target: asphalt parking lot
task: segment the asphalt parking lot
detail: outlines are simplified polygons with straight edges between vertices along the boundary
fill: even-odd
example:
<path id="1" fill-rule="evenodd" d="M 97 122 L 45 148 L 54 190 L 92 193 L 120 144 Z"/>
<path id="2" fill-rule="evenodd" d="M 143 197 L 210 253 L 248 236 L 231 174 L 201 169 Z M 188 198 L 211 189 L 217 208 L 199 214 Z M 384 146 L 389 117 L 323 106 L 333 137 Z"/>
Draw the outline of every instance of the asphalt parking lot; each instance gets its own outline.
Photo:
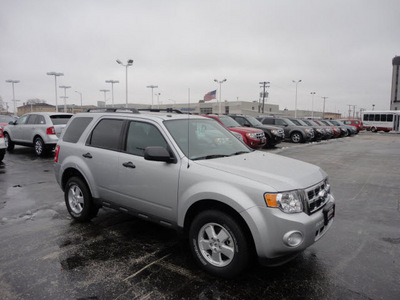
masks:
<path id="1" fill-rule="evenodd" d="M 63 193 L 54 179 L 52 157 L 36 158 L 33 149 L 18 146 L 12 154 L 8 153 L 0 167 L 0 299 L 399 299 L 400 291 L 400 134 L 365 132 L 353 137 L 315 143 L 298 145 L 283 143 L 269 151 L 315 164 L 323 168 L 329 175 L 332 191 L 337 201 L 335 222 L 326 236 L 286 265 L 270 268 L 254 265 L 244 274 L 233 280 L 224 280 L 213 277 L 199 270 L 193 261 L 185 241 L 173 231 L 109 209 L 100 211 L 99 216 L 85 224 L 77 223 L 70 218 L 65 207 Z"/>

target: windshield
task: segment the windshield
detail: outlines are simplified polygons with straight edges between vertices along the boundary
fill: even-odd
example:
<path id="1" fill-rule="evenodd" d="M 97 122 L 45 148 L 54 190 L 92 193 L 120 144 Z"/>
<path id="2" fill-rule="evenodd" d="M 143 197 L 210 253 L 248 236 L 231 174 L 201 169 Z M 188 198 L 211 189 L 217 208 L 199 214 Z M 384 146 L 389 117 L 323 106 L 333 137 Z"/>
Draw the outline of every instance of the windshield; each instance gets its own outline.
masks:
<path id="1" fill-rule="evenodd" d="M 303 126 L 310 126 L 303 121 L 304 120 L 296 120 Z"/>
<path id="2" fill-rule="evenodd" d="M 311 120 L 304 120 L 305 123 L 311 126 L 321 126 L 315 122 Z"/>
<path id="3" fill-rule="evenodd" d="M 179 120 L 173 120 L 165 121 L 164 124 L 182 151 L 188 158 L 193 160 L 198 159 L 206 159 L 236 155 L 253 151 L 240 141 L 229 131 L 220 124 L 211 119 L 181 119 Z"/>
<path id="4" fill-rule="evenodd" d="M 254 126 L 258 126 L 263 125 L 260 121 L 255 118 L 251 116 L 248 116 L 247 118 L 251 125 Z"/>
<path id="5" fill-rule="evenodd" d="M 341 124 L 339 122 L 332 120 L 331 119 L 330 123 L 336 126 L 341 126 Z"/>
<path id="6" fill-rule="evenodd" d="M 291 120 L 294 124 L 299 126 L 303 126 L 299 121 L 295 119 L 291 119 Z"/>
<path id="7" fill-rule="evenodd" d="M 241 127 L 241 125 L 236 121 L 232 118 L 228 116 L 219 116 L 219 120 L 225 125 L 223 126 L 230 127 Z"/>

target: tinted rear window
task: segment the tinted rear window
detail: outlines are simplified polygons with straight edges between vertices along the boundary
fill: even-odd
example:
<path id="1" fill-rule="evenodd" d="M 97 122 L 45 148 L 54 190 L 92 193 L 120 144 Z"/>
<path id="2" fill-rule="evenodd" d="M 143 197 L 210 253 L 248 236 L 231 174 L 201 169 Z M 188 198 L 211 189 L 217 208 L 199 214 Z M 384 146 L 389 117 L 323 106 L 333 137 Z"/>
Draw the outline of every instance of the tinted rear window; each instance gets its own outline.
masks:
<path id="1" fill-rule="evenodd" d="M 50 117 L 54 125 L 63 125 L 67 124 L 69 120 L 72 116 L 73 115 L 52 115 Z"/>
<path id="2" fill-rule="evenodd" d="M 88 117 L 78 117 L 74 119 L 73 119 L 71 123 L 67 128 L 65 132 L 63 137 L 63 141 L 72 143 L 76 143 L 79 139 L 84 131 L 92 120 L 94 118 Z"/>
<path id="3" fill-rule="evenodd" d="M 92 132 L 90 139 L 88 143 L 91 146 L 96 147 L 113 150 L 118 150 L 122 131 L 123 120 L 117 119 L 102 119 L 96 126 Z"/>

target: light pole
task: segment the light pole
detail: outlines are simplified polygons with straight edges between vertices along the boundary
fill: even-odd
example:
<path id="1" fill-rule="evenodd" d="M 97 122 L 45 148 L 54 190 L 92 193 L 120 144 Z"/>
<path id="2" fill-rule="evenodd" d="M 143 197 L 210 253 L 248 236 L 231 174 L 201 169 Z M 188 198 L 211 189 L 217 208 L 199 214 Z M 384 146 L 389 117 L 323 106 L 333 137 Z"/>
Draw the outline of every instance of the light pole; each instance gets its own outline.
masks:
<path id="1" fill-rule="evenodd" d="M 151 101 L 152 105 L 151 108 L 153 108 L 153 99 L 154 91 L 153 93 L 154 89 L 154 88 L 158 88 L 158 86 L 154 85 L 151 85 L 147 86 L 147 88 L 151 88 L 152 99 L 152 103 Z"/>
<path id="2" fill-rule="evenodd" d="M 111 88 L 112 94 L 112 107 L 114 107 L 114 97 L 113 86 L 115 83 L 119 83 L 119 81 L 115 80 L 108 80 L 104 81 L 107 83 L 111 83 L 112 89 Z"/>
<path id="3" fill-rule="evenodd" d="M 16 100 L 15 97 L 15 92 L 14 85 L 15 83 L 19 83 L 21 81 L 17 80 L 6 80 L 7 83 L 11 83 L 12 85 L 13 98 L 12 100 L 14 103 L 14 115 L 16 115 L 16 102 L 21 100 Z"/>
<path id="4" fill-rule="evenodd" d="M 314 96 L 316 93 L 317 92 L 312 92 L 310 93 L 312 96 L 312 119 L 314 116 L 314 110 L 313 106 Z"/>
<path id="5" fill-rule="evenodd" d="M 78 91 L 74 91 L 80 95 L 81 109 L 81 111 L 83 107 L 82 102 L 82 93 Z"/>
<path id="6" fill-rule="evenodd" d="M 372 104 L 372 109 L 374 112 L 375 105 L 376 104 Z"/>
<path id="7" fill-rule="evenodd" d="M 298 83 L 302 82 L 302 80 L 297 80 L 299 81 L 292 80 L 294 84 L 295 83 L 296 84 L 296 88 L 295 101 L 295 118 L 297 118 L 297 89 Z"/>
<path id="8" fill-rule="evenodd" d="M 133 62 L 132 58 L 131 60 L 130 58 L 127 62 L 127 64 L 124 64 L 119 60 L 117 58 L 116 62 L 121 65 L 124 66 L 125 66 L 126 70 L 126 108 L 128 108 L 128 67 L 131 66 L 132 66 Z"/>
<path id="9" fill-rule="evenodd" d="M 64 98 L 64 113 L 68 112 L 67 111 L 66 103 L 66 99 L 68 98 L 66 95 L 66 90 L 69 88 L 71 88 L 71 86 L 59 86 L 59 88 L 63 88 L 64 90 L 64 96 L 60 97 L 63 98 Z"/>
<path id="10" fill-rule="evenodd" d="M 104 92 L 104 106 L 106 109 L 106 93 L 110 91 L 106 89 L 102 89 L 99 91 Z"/>
<path id="11" fill-rule="evenodd" d="M 324 99 L 323 106 L 323 120 L 325 117 L 325 102 L 328 97 L 320 97 Z"/>
<path id="12" fill-rule="evenodd" d="M 159 97 L 161 94 L 162 93 L 156 93 L 155 95 L 157 96 L 157 100 L 158 108 L 160 108 Z"/>
<path id="13" fill-rule="evenodd" d="M 64 76 L 64 74 L 63 73 L 51 72 L 47 72 L 47 75 L 51 75 L 55 77 L 55 98 L 56 112 L 58 112 L 58 106 L 57 102 L 58 104 L 57 89 L 57 77 L 60 76 Z"/>
<path id="14" fill-rule="evenodd" d="M 223 79 L 222 81 L 218 81 L 217 79 L 214 79 L 215 82 L 219 83 L 220 87 L 219 94 L 219 114 L 221 114 L 221 101 L 222 87 L 222 83 L 223 83 L 227 81 L 227 79 Z"/>

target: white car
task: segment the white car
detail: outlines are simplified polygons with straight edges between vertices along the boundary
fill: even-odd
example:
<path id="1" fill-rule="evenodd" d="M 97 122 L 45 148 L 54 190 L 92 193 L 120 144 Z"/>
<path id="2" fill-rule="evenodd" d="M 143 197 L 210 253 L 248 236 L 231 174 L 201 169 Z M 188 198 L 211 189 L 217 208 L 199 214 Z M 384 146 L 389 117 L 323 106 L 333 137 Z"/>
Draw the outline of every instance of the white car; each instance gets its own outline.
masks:
<path id="1" fill-rule="evenodd" d="M 4 158 L 6 150 L 6 146 L 4 136 L 3 129 L 4 128 L 0 127 L 0 161 L 1 163 Z"/>
<path id="2" fill-rule="evenodd" d="M 4 129 L 4 136 L 7 148 L 8 151 L 12 151 L 15 145 L 21 145 L 23 146 L 34 147 L 35 151 L 38 156 L 44 155 L 54 149 L 55 146 L 62 131 L 73 114 L 65 113 L 58 113 L 44 112 L 42 113 L 29 113 L 22 116 L 14 122 L 10 122 Z"/>

